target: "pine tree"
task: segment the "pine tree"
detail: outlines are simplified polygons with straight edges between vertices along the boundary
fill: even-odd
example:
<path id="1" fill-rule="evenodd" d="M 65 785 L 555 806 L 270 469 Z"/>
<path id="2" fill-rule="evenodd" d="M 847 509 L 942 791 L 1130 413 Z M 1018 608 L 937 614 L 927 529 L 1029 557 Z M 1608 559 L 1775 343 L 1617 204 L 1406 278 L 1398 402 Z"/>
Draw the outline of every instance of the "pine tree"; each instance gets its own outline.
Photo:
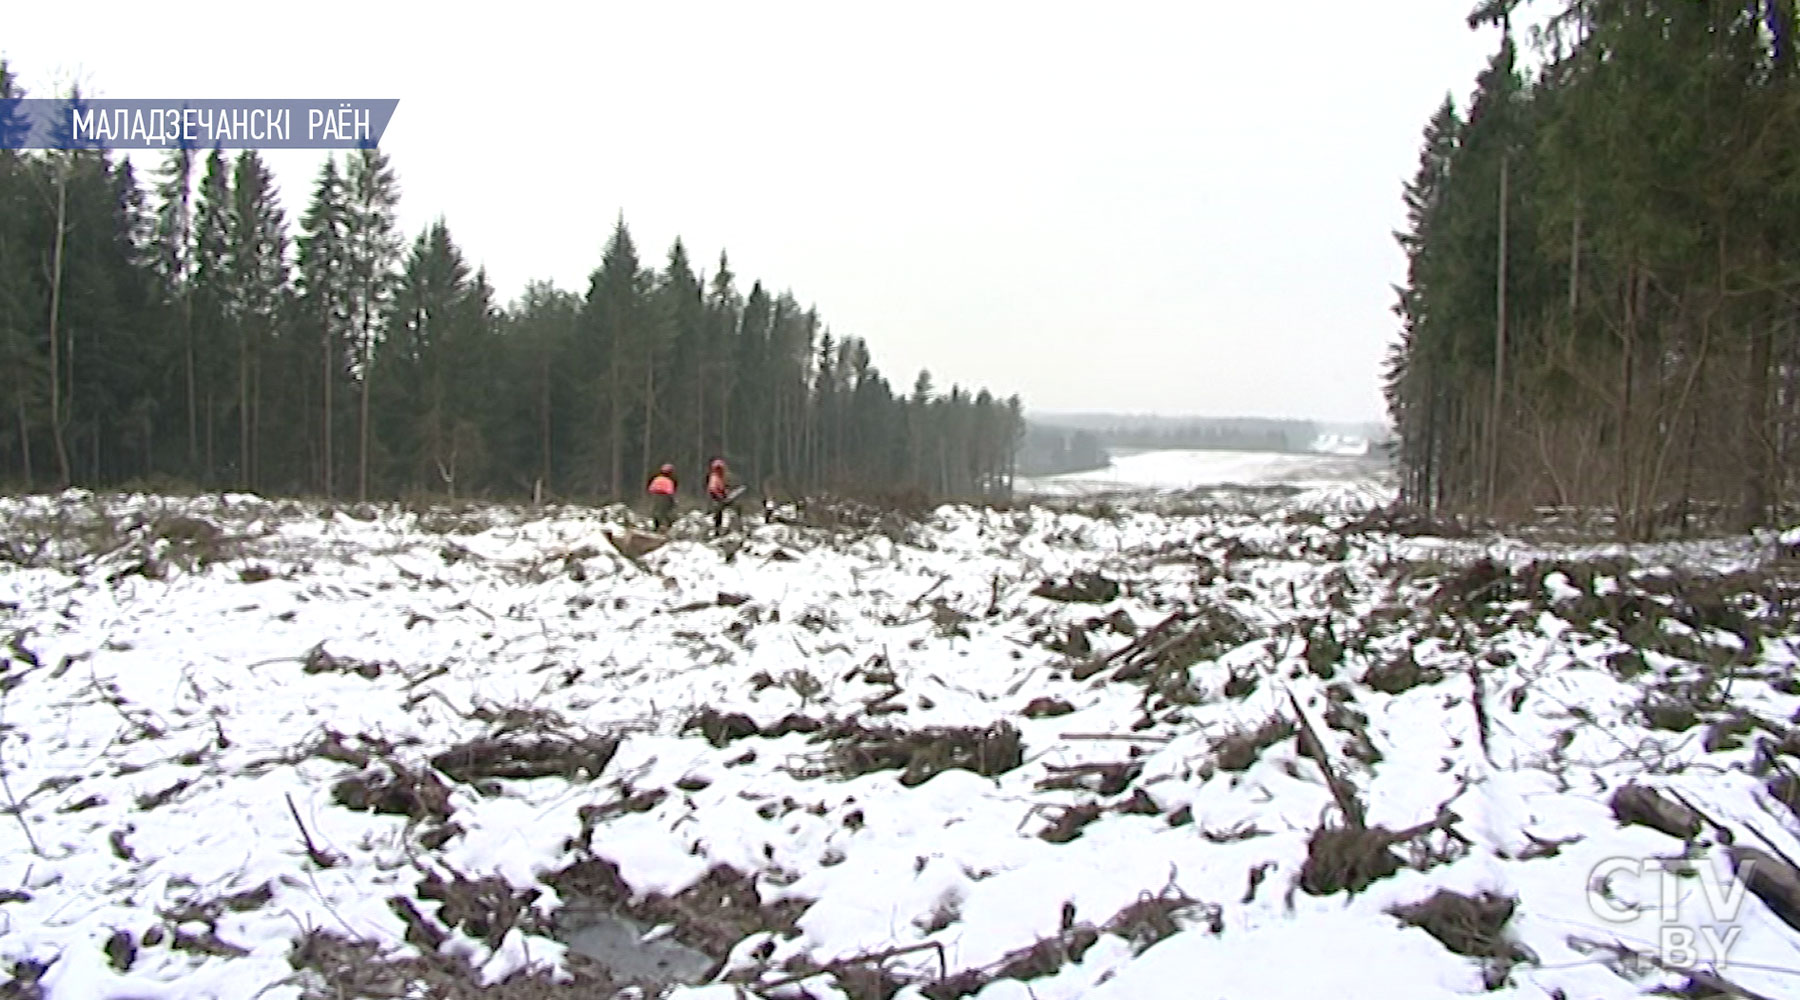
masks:
<path id="1" fill-rule="evenodd" d="M 474 294 L 470 270 L 441 218 L 417 238 L 396 283 L 390 313 L 384 326 L 388 333 L 375 369 L 385 385 L 380 437 L 385 451 L 404 462 L 386 478 L 418 488 L 438 480 L 453 494 L 464 452 L 478 451 L 465 414 L 475 401 L 463 396 L 483 331 L 464 311 L 465 302 Z"/>
<path id="2" fill-rule="evenodd" d="M 220 149 L 210 151 L 200 185 L 194 219 L 193 268 L 193 312 L 196 391 L 199 401 L 201 452 L 198 473 L 201 482 L 209 486 L 216 485 L 216 424 L 221 400 L 229 397 L 223 361 L 233 355 L 226 346 L 240 321 L 231 292 L 233 199 L 230 189 L 230 169 Z"/>
<path id="3" fill-rule="evenodd" d="M 155 233 L 157 249 L 156 268 L 162 280 L 163 299 L 178 325 L 178 338 L 181 343 L 187 467 L 190 475 L 199 467 L 197 353 L 195 338 L 192 293 L 195 233 L 193 191 L 194 156 L 192 147 L 184 143 L 172 149 L 165 156 L 155 190 L 159 203 Z"/>
<path id="4" fill-rule="evenodd" d="M 358 500 L 369 499 L 370 429 L 374 364 L 382 333 L 382 321 L 392 301 L 396 267 L 404 245 L 398 231 L 396 212 L 400 194 L 397 178 L 385 154 L 374 148 L 363 148 L 350 155 L 344 185 L 343 234 L 350 326 L 354 339 L 354 370 L 359 385 L 358 446 Z"/>
<path id="5" fill-rule="evenodd" d="M 313 369 L 319 376 L 317 422 L 320 434 L 313 460 L 320 490 L 325 497 L 334 497 L 336 452 L 334 441 L 337 390 L 349 372 L 345 351 L 354 336 L 348 231 L 349 223 L 345 186 L 334 157 L 328 157 L 315 184 L 310 204 L 301 221 L 302 234 L 298 242 L 298 335 L 312 339 L 319 346 Z"/>
<path id="6" fill-rule="evenodd" d="M 641 273 L 634 243 L 621 216 L 606 246 L 600 266 L 592 273 L 582 315 L 581 336 L 585 371 L 592 380 L 587 390 L 596 410 L 591 426 L 597 433 L 596 448 L 590 451 L 590 463 L 605 468 L 600 489 L 613 498 L 623 494 L 625 449 L 628 436 L 627 419 L 640 399 L 642 326 Z"/>
<path id="7" fill-rule="evenodd" d="M 247 149 L 237 159 L 232 185 L 233 209 L 230 218 L 227 296 L 236 328 L 239 437 L 239 483 L 253 490 L 259 485 L 256 446 L 259 434 L 262 399 L 261 376 L 263 358 L 274 345 L 289 282 L 288 239 L 285 220 L 270 173 L 255 152 Z"/>

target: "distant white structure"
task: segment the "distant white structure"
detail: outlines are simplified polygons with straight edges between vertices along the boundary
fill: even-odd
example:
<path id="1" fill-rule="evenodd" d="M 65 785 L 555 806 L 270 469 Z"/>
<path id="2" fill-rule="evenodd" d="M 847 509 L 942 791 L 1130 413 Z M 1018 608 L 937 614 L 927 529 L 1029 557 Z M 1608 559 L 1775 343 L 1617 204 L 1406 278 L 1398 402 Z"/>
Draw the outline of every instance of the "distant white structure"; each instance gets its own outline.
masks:
<path id="1" fill-rule="evenodd" d="M 1367 456 L 1370 452 L 1371 444 L 1366 438 L 1331 434 L 1324 434 L 1315 439 L 1310 450 L 1316 453 L 1343 456 Z"/>

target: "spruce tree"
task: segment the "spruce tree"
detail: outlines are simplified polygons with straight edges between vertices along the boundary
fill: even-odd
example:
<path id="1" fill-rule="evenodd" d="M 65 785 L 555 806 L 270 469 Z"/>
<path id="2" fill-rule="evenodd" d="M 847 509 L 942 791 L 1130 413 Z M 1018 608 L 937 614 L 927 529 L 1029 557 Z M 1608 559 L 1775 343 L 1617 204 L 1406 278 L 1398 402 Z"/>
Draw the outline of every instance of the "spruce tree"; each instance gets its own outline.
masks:
<path id="1" fill-rule="evenodd" d="M 371 407 L 375 358 L 383 332 L 382 323 L 392 299 L 396 269 L 404 244 L 398 230 L 396 214 L 400 194 L 397 178 L 385 153 L 375 148 L 362 148 L 350 155 L 344 182 L 344 246 L 349 323 L 354 341 L 353 353 L 355 377 L 359 385 L 357 499 L 369 499 Z"/>

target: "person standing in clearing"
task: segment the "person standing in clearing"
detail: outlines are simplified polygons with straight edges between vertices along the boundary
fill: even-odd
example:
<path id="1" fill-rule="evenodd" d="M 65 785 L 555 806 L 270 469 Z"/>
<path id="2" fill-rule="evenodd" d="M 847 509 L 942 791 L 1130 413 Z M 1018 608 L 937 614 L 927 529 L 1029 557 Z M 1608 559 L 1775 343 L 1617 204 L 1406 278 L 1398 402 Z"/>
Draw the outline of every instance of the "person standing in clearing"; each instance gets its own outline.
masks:
<path id="1" fill-rule="evenodd" d="M 651 499 L 651 512 L 653 521 L 658 531 L 666 533 L 674 518 L 677 485 L 673 465 L 663 464 L 657 474 L 649 480 L 648 489 Z"/>
<path id="2" fill-rule="evenodd" d="M 729 482 L 726 464 L 722 458 L 714 458 L 710 464 L 706 490 L 712 510 L 714 524 L 713 535 L 722 534 L 726 509 L 732 505 L 732 492 Z"/>

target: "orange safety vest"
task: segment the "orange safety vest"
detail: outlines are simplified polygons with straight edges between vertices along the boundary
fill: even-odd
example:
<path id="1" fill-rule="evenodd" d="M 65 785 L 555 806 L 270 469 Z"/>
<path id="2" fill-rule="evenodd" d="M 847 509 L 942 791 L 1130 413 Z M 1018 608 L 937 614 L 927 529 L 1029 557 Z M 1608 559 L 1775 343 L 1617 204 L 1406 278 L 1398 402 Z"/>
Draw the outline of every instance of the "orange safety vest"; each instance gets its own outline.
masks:
<path id="1" fill-rule="evenodd" d="M 728 491 L 725 475 L 722 471 L 714 471 L 709 476 L 707 488 L 710 497 L 716 500 L 724 499 Z"/>
<path id="2" fill-rule="evenodd" d="M 652 495 L 672 496 L 676 491 L 676 482 L 666 474 L 659 474 L 650 481 L 648 489 Z"/>

